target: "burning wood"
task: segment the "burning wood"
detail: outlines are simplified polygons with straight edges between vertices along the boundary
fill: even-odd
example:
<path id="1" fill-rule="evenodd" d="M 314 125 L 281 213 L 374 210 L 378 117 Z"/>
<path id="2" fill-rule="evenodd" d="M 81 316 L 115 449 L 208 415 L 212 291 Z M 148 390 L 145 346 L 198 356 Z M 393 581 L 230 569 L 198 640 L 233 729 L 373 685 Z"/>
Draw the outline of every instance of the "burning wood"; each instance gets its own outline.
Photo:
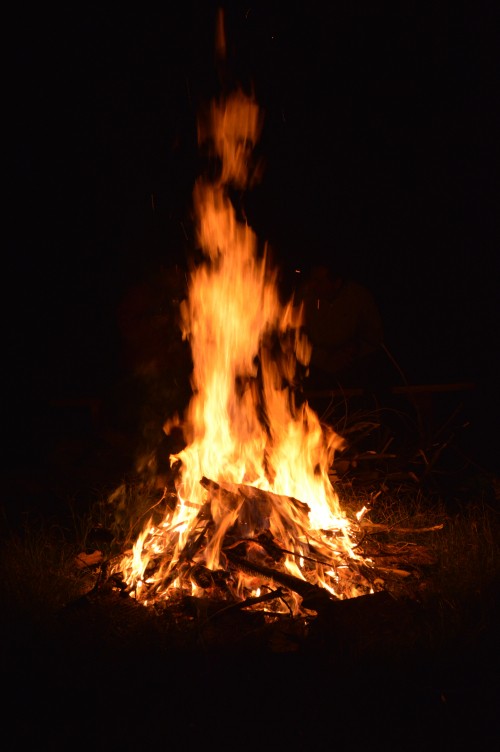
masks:
<path id="1" fill-rule="evenodd" d="M 370 581 L 362 577 L 354 562 L 356 557 L 343 550 L 345 532 L 341 529 L 316 532 L 316 541 L 307 528 L 309 507 L 301 501 L 243 484 L 218 483 L 203 476 L 199 484 L 207 490 L 207 501 L 200 507 L 182 547 L 175 545 L 178 538 L 169 526 L 164 540 L 161 530 L 154 527 L 149 531 L 151 548 L 160 550 L 149 555 L 142 579 L 135 587 L 135 597 L 144 602 L 155 601 L 171 588 L 180 597 L 193 590 L 203 597 L 261 607 L 267 601 L 280 600 L 280 611 L 293 612 L 315 610 L 340 597 L 331 586 L 324 587 L 329 580 L 343 582 L 343 588 L 353 587 L 354 579 L 359 593 L 371 591 Z M 222 504 L 224 508 L 224 519 L 234 521 L 219 532 L 211 509 L 219 510 Z M 218 567 L 207 567 L 207 558 L 217 536 L 220 561 Z M 276 518 L 287 543 L 275 537 Z M 300 529 L 287 511 L 291 507 L 302 524 Z M 344 575 L 336 575 L 334 570 L 340 563 Z M 271 596 L 266 590 L 277 585 L 276 595 Z M 301 540 L 295 541 L 294 536 L 299 528 Z M 346 570 L 351 572 L 351 578 L 346 576 Z M 173 518 L 176 510 L 170 510 Z"/>
<path id="2" fill-rule="evenodd" d="M 360 536 L 359 521 L 347 519 L 329 476 L 335 451 L 343 446 L 343 439 L 322 424 L 307 402 L 298 405 L 295 399 L 298 366 L 307 367 L 312 352 L 302 328 L 302 310 L 291 301 L 283 306 L 278 293 L 275 270 L 270 267 L 266 252 L 260 253 L 255 235 L 229 200 L 235 188 L 241 194 L 258 173 L 252 164 L 252 150 L 262 127 L 261 114 L 254 98 L 238 90 L 212 103 L 198 131 L 200 145 L 209 146 L 218 176 L 212 181 L 200 176 L 194 188 L 194 203 L 198 242 L 205 259 L 191 270 L 187 298 L 181 307 L 182 333 L 191 346 L 193 396 L 182 422 L 175 416 L 171 423 L 182 426 L 187 445 L 169 460 L 178 468 L 175 504 L 167 507 L 162 522 L 148 521 L 129 555 L 123 556 L 117 568 L 135 599 L 146 604 L 197 596 L 258 609 L 271 608 L 295 614 L 321 609 L 324 604 L 373 592 L 370 559 L 356 551 Z"/>

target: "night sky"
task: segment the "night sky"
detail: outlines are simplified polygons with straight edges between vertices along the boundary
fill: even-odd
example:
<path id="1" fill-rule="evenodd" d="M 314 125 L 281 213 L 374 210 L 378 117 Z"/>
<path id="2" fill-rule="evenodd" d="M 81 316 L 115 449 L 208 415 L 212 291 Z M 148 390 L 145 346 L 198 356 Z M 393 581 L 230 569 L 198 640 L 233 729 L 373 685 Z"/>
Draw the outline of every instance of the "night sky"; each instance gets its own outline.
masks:
<path id="1" fill-rule="evenodd" d="M 183 265 L 194 244 L 189 202 L 201 162 L 195 136 L 199 107 L 220 92 L 221 80 L 252 84 L 264 114 L 264 130 L 257 148 L 265 166 L 262 181 L 246 198 L 247 217 L 261 239 L 271 244 L 276 258 L 287 272 L 316 259 L 335 265 L 337 258 L 376 295 L 385 322 L 387 344 L 414 383 L 475 381 L 492 416 L 498 376 L 499 266 L 494 164 L 498 154 L 495 114 L 498 84 L 496 24 L 488 3 L 433 3 L 423 9 L 416 3 L 232 2 L 226 14 L 229 57 L 223 72 L 214 65 L 215 3 L 197 1 L 157 9 L 69 7 L 34 12 L 13 22 L 9 118 L 12 132 L 14 171 L 9 212 L 14 228 L 3 255 L 7 352 L 7 404 L 20 410 L 27 401 L 103 393 L 117 376 L 119 345 L 115 309 L 126 290 L 154 265 Z"/>

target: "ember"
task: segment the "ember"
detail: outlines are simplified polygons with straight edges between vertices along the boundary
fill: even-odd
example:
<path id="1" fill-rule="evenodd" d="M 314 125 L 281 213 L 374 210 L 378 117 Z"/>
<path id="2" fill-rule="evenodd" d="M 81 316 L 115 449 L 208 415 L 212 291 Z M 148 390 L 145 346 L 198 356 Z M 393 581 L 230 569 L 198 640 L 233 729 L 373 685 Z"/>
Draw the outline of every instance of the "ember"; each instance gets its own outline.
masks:
<path id="1" fill-rule="evenodd" d="M 193 362 L 192 382 L 193 396 L 182 422 L 186 448 L 169 458 L 176 471 L 175 503 L 168 505 L 161 523 L 148 522 L 129 555 L 123 556 L 118 568 L 132 595 L 145 605 L 185 597 L 209 597 L 275 612 L 306 613 L 323 598 L 342 599 L 374 592 L 364 573 L 367 564 L 356 551 L 359 523 L 345 514 L 327 473 L 343 440 L 330 428 L 325 428 L 307 402 L 297 400 L 298 364 L 307 368 L 312 350 L 302 330 L 302 309 L 291 300 L 283 306 L 278 293 L 276 270 L 271 266 L 266 249 L 260 253 L 256 236 L 230 199 L 231 192 L 247 190 L 258 173 L 251 156 L 262 125 L 262 115 L 254 98 L 238 89 L 218 101 L 213 101 L 206 117 L 198 123 L 199 147 L 208 146 L 219 168 L 215 180 L 200 176 L 193 192 L 198 241 L 204 261 L 191 269 L 187 298 L 181 310 L 183 336 L 190 343 Z M 174 416 L 166 432 L 179 420 Z"/>

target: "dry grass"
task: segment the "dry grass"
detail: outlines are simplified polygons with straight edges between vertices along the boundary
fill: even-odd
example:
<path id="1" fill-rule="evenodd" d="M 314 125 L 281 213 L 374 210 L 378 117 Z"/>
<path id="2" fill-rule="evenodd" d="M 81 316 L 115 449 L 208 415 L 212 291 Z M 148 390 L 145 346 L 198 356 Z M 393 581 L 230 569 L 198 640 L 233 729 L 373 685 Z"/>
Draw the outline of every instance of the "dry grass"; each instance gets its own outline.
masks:
<path id="1" fill-rule="evenodd" d="M 338 482 L 339 495 L 348 514 L 367 506 L 367 538 L 371 546 L 389 546 L 394 555 L 392 567 L 408 565 L 407 556 L 417 554 L 417 564 L 407 567 L 412 575 L 403 582 L 388 579 L 387 589 L 395 595 L 410 595 L 430 609 L 435 617 L 430 624 L 429 644 L 438 649 L 451 640 L 470 639 L 473 632 L 479 636 L 492 614 L 494 603 L 492 596 L 500 580 L 500 514 L 494 498 L 472 498 L 451 510 L 445 499 L 426 494 L 417 486 L 374 491 L 371 484 L 366 485 Z M 2 575 L 0 596 L 5 612 L 43 623 L 93 589 L 97 579 L 99 567 L 78 568 L 75 563 L 81 552 L 101 551 L 106 561 L 118 556 L 132 544 L 145 521 L 152 515 L 161 515 L 170 498 L 164 496 L 154 479 L 122 484 L 111 496 L 95 502 L 86 515 L 69 515 L 65 524 L 32 519 L 21 531 L 3 530 L 3 544 L 0 552 Z"/>
<path id="2" fill-rule="evenodd" d="M 145 519 L 161 512 L 160 493 L 154 472 L 127 480 L 110 495 L 108 489 L 93 491 L 88 508 L 68 502 L 66 513 L 52 517 L 31 514 L 14 527 L 5 521 L 0 530 L 0 603 L 3 625 L 2 658 L 8 690 L 17 712 L 23 707 L 27 714 L 11 726 L 16 749 L 45 745 L 49 749 L 67 749 L 83 737 L 92 749 L 124 749 L 149 743 L 159 748 L 174 727 L 187 731 L 197 746 L 227 738 L 236 744 L 247 728 L 241 717 L 258 719 L 252 744 L 271 740 L 271 746 L 319 746 L 332 735 L 348 749 L 357 738 L 360 743 L 390 749 L 458 749 L 470 731 L 485 750 L 496 735 L 498 686 L 492 689 L 499 618 L 500 549 L 500 510 L 495 477 L 472 468 L 465 473 L 448 473 L 443 487 L 439 464 L 424 482 L 415 469 L 423 471 L 425 463 L 409 464 L 378 457 L 363 461 L 356 446 L 339 457 L 345 464 L 343 474 L 335 480 L 346 513 L 368 506 L 367 519 L 379 527 L 366 533 L 361 545 L 392 546 L 405 566 L 408 551 L 418 551 L 417 563 L 406 567 L 412 573 L 404 580 L 386 577 L 385 588 L 394 601 L 355 599 L 345 602 L 349 607 L 319 630 L 319 651 L 290 628 L 266 634 L 265 651 L 256 651 L 254 642 L 236 639 L 241 625 L 255 637 L 263 634 L 251 621 L 214 622 L 214 629 L 224 628 L 225 649 L 200 650 L 202 608 L 178 620 L 175 613 L 151 611 L 131 599 L 92 592 L 100 569 L 74 566 L 79 553 L 100 550 L 110 559 L 133 542 Z M 298 638 L 302 648 L 296 653 L 289 651 Z M 421 563 L 424 548 L 430 563 Z M 354 607 L 362 600 L 367 611 Z"/>
<path id="3" fill-rule="evenodd" d="M 17 614 L 17 618 L 27 618 L 41 623 L 50 618 L 67 604 L 86 591 L 89 586 L 89 574 L 75 567 L 75 559 L 80 549 L 80 543 L 70 530 L 56 524 L 49 524 L 38 520 L 25 526 L 22 531 L 15 530 L 4 531 L 0 556 L 0 564 L 2 573 L 1 590 L 1 598 L 4 605 L 4 613 Z"/>
<path id="4" fill-rule="evenodd" d="M 327 416 L 334 428 L 348 439 L 346 448 L 336 456 L 330 473 L 346 513 L 356 513 L 363 505 L 369 509 L 365 519 L 380 528 L 367 530 L 364 545 L 389 547 L 394 555 L 389 568 L 407 568 L 410 574 L 404 580 L 384 575 L 386 589 L 395 596 L 408 596 L 419 602 L 429 615 L 425 639 L 427 646 L 438 650 L 448 643 L 477 638 L 496 617 L 498 584 L 500 580 L 500 512 L 497 479 L 472 463 L 458 461 L 453 440 L 457 427 L 447 424 L 447 432 L 440 431 L 439 441 L 436 436 L 423 437 L 417 432 L 417 421 L 403 413 L 391 412 L 388 422 L 380 410 L 368 410 Z M 153 455 L 136 475 L 118 485 L 111 493 L 107 488 L 92 493 L 92 500 L 84 509 L 69 502 L 63 518 L 49 519 L 33 514 L 13 530 L 5 520 L 2 529 L 0 601 L 14 622 L 27 619 L 39 623 L 49 621 L 92 589 L 99 576 L 100 566 L 80 567 L 75 565 L 79 553 L 101 551 L 106 562 L 130 548 L 148 518 L 162 518 L 166 506 L 176 502 L 171 478 L 158 476 Z M 164 495 L 165 484 L 171 491 Z"/>

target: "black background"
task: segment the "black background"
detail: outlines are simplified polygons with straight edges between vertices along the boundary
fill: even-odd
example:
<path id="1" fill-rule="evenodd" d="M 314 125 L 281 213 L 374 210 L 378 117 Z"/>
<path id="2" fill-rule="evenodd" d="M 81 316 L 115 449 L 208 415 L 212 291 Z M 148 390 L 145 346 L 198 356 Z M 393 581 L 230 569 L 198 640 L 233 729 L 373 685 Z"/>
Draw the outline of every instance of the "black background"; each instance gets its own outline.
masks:
<path id="1" fill-rule="evenodd" d="M 319 259 L 334 265 L 339 259 L 376 294 L 384 320 L 387 344 L 413 383 L 474 381 L 482 432 L 494 427 L 497 411 L 499 297 L 496 177 L 497 35 L 492 3 L 421 3 L 312 2 L 229 3 L 226 12 L 228 58 L 225 70 L 216 69 L 214 51 L 216 2 L 190 2 L 158 9 L 70 7 L 37 11 L 11 20 L 7 147 L 14 160 L 8 209 L 13 228 L 4 253 L 5 402 L 22 424 L 28 403 L 67 396 L 100 395 L 118 378 L 119 340 L 114 313 L 123 294 L 152 264 L 183 265 L 194 244 L 190 213 L 191 194 L 200 166 L 195 122 L 201 105 L 220 91 L 221 75 L 247 86 L 251 82 L 264 114 L 264 129 L 257 150 L 266 165 L 261 183 L 246 198 L 247 217 L 261 239 L 272 244 L 277 261 L 287 272 Z"/>
<path id="2" fill-rule="evenodd" d="M 253 85 L 266 119 L 258 150 L 266 165 L 262 181 L 245 199 L 248 218 L 264 242 L 268 239 L 287 274 L 316 261 L 343 265 L 374 292 L 383 315 L 387 343 L 412 383 L 474 382 L 463 416 L 471 423 L 475 457 L 498 470 L 499 383 L 498 200 L 495 189 L 497 159 L 498 25 L 493 2 L 268 1 L 227 3 L 228 66 L 222 71 L 214 65 L 215 3 L 210 0 L 184 0 L 178 3 L 96 6 L 74 3 L 52 9 L 46 3 L 3 16 L 6 45 L 3 147 L 13 168 L 6 181 L 6 228 L 2 258 L 3 345 L 2 488 L 13 520 L 24 505 L 31 517 L 34 503 L 46 514 L 82 493 L 87 506 L 89 484 L 122 482 L 122 467 L 111 467 L 115 451 L 91 431 L 78 443 L 86 418 L 73 406 L 63 417 L 65 400 L 105 398 L 121 380 L 121 347 L 115 312 L 124 294 L 152 268 L 184 263 L 194 244 L 189 204 L 200 164 L 195 132 L 199 106 L 220 90 L 221 76 Z M 100 605 L 82 597 L 68 613 L 57 613 L 57 627 L 47 639 L 44 618 L 30 629 L 14 615 L 15 641 L 7 630 L 8 695 L 30 715 L 5 727 L 20 738 L 44 735 L 68 749 L 74 736 L 119 741 L 165 739 L 170 730 L 157 717 L 185 725 L 191 739 L 241 739 L 242 700 L 256 718 L 258 735 L 307 747 L 330 732 L 320 718 L 334 719 L 334 739 L 397 741 L 395 748 L 446 748 L 472 734 L 476 743 L 496 732 L 494 650 L 498 610 L 475 585 L 470 612 L 450 601 L 438 615 L 376 606 L 373 612 L 348 611 L 322 623 L 338 647 L 301 652 L 258 656 L 239 639 L 212 655 L 203 649 L 189 660 L 158 633 L 119 608 L 120 627 L 112 627 Z M 134 724 L 123 714 L 135 678 L 142 690 Z M 287 723 L 293 691 L 307 689 L 292 724 Z M 324 688 L 328 668 L 334 669 L 338 690 Z M 404 626 L 405 641 L 388 635 L 393 624 Z M 436 659 L 436 654 L 449 627 L 451 645 Z M 466 501 L 478 498 L 478 488 L 465 486 Z M 419 657 L 420 637 L 430 656 Z M 39 584 L 36 571 L 27 593 Z"/>

